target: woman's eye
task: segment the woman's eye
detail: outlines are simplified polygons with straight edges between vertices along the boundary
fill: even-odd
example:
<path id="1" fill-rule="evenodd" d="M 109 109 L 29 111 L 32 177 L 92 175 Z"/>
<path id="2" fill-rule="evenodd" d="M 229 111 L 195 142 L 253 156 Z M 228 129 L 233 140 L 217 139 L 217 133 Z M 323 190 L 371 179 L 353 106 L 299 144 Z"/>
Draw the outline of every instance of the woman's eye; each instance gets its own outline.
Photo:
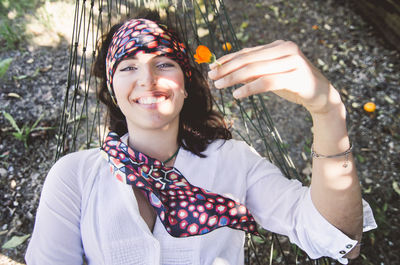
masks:
<path id="1" fill-rule="evenodd" d="M 169 68 L 170 67 L 174 67 L 174 65 L 170 63 L 160 63 L 162 64 L 158 64 L 157 67 L 161 69 Z"/>
<path id="2" fill-rule="evenodd" d="M 121 71 L 130 71 L 135 70 L 138 68 L 131 66 L 127 66 L 129 67 L 125 67 L 120 70 Z"/>

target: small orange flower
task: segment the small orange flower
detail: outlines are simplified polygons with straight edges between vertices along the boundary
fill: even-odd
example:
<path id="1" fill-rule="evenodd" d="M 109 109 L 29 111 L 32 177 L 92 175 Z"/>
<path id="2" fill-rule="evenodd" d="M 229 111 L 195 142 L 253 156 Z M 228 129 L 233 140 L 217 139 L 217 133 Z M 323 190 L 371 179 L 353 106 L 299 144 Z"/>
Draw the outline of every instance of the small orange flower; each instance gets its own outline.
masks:
<path id="1" fill-rule="evenodd" d="M 315 30 L 319 29 L 318 25 L 314 25 L 313 24 L 312 29 Z"/>
<path id="2" fill-rule="evenodd" d="M 207 63 L 209 64 L 214 62 L 215 60 L 215 56 L 209 49 L 209 48 L 203 45 L 199 45 L 196 50 L 196 54 L 194 55 L 195 61 L 199 64 L 203 63 Z"/>
<path id="3" fill-rule="evenodd" d="M 222 47 L 224 51 L 228 51 L 229 52 L 232 48 L 232 46 L 230 42 L 225 42 L 222 46 Z"/>
<path id="4" fill-rule="evenodd" d="M 372 102 L 369 102 L 365 103 L 363 107 L 366 112 L 374 112 L 376 109 L 376 105 Z"/>

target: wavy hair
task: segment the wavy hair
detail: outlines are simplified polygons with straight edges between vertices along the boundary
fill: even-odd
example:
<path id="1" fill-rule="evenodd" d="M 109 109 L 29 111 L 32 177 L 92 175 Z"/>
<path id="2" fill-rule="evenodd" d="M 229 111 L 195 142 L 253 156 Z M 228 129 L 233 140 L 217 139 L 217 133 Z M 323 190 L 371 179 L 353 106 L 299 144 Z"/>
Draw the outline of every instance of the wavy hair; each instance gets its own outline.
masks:
<path id="1" fill-rule="evenodd" d="M 190 66 L 192 75 L 189 80 L 185 75 L 185 88 L 188 94 L 180 114 L 178 137 L 178 143 L 185 149 L 201 157 L 206 157 L 202 153 L 213 140 L 219 139 L 223 139 L 227 140 L 232 138 L 232 135 L 224 121 L 223 117 L 220 113 L 213 110 L 213 104 L 211 92 L 206 79 L 199 69 L 191 64 Z M 128 132 L 126 119 L 119 107 L 115 105 L 107 89 L 106 76 L 106 58 L 108 49 L 114 34 L 124 23 L 118 23 L 110 28 L 109 32 L 104 35 L 101 41 L 100 48 L 92 69 L 94 75 L 102 80 L 98 94 L 99 100 L 105 104 L 108 109 L 108 125 L 110 130 L 116 132 L 120 137 Z M 173 28 L 168 21 L 161 21 L 159 14 L 155 11 L 143 10 L 134 18 L 141 18 L 151 20 L 157 23 L 166 25 L 171 32 L 182 42 L 182 39 Z"/>

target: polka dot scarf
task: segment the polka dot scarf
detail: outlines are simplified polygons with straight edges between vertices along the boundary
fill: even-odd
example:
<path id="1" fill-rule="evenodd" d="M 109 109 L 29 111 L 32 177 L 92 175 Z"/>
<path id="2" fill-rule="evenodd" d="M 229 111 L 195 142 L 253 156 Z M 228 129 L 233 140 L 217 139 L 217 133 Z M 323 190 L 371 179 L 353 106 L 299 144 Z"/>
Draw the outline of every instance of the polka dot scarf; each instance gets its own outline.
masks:
<path id="1" fill-rule="evenodd" d="M 115 132 L 110 132 L 107 137 L 102 148 L 102 153 L 110 165 L 111 170 L 114 176 L 120 181 L 127 184 L 132 185 L 144 191 L 150 203 L 155 210 L 160 220 L 168 233 L 175 237 L 185 237 L 205 234 L 221 227 L 227 226 L 234 229 L 238 229 L 258 235 L 254 218 L 246 207 L 240 203 L 223 196 L 192 185 L 186 179 L 175 167 L 165 167 L 161 161 L 154 159 L 132 149 L 121 141 L 119 136 Z"/>
<path id="2" fill-rule="evenodd" d="M 169 30 L 163 25 L 157 23 L 150 20 L 142 19 L 133 19 L 124 23 L 115 33 L 108 49 L 106 60 L 106 71 L 107 85 L 109 92 L 115 102 L 115 97 L 112 88 L 113 77 L 118 63 L 127 58 L 132 57 L 139 53 L 147 53 L 165 56 L 177 62 L 180 66 L 186 77 L 190 78 L 191 74 L 190 68 L 189 59 L 185 45 L 176 38 L 176 35 Z"/>

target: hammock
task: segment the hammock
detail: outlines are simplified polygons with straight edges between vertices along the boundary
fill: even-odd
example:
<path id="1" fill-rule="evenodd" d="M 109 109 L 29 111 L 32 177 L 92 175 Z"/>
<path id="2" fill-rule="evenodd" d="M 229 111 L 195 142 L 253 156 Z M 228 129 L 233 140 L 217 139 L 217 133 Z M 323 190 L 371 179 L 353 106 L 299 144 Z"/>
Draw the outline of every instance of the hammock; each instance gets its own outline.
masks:
<path id="1" fill-rule="evenodd" d="M 56 159 L 65 154 L 77 150 L 101 146 L 103 137 L 106 133 L 105 110 L 97 98 L 95 92 L 100 86 L 99 82 L 90 72 L 90 67 L 94 60 L 99 39 L 115 23 L 123 17 L 129 17 L 137 8 L 145 7 L 159 10 L 169 20 L 174 23 L 192 49 L 200 44 L 206 45 L 219 57 L 225 53 L 221 46 L 228 41 L 232 46 L 231 52 L 241 49 L 240 44 L 236 36 L 222 0 L 179 1 L 175 0 L 156 0 L 152 1 L 146 0 L 76 0 L 72 39 L 70 49 L 70 56 L 68 78 L 57 140 Z M 214 102 L 216 107 L 232 125 L 232 131 L 234 138 L 244 140 L 281 169 L 288 178 L 296 178 L 301 181 L 293 163 L 287 153 L 265 105 L 266 98 L 261 95 L 252 96 L 246 99 L 238 101 L 232 97 L 232 88 L 214 92 Z M 296 246 L 289 243 L 287 238 L 261 229 L 261 236 L 257 237 L 248 234 L 245 247 L 245 264 L 331 264 L 330 259 L 312 260 Z M 192 53 L 189 58 L 194 59 Z"/>

